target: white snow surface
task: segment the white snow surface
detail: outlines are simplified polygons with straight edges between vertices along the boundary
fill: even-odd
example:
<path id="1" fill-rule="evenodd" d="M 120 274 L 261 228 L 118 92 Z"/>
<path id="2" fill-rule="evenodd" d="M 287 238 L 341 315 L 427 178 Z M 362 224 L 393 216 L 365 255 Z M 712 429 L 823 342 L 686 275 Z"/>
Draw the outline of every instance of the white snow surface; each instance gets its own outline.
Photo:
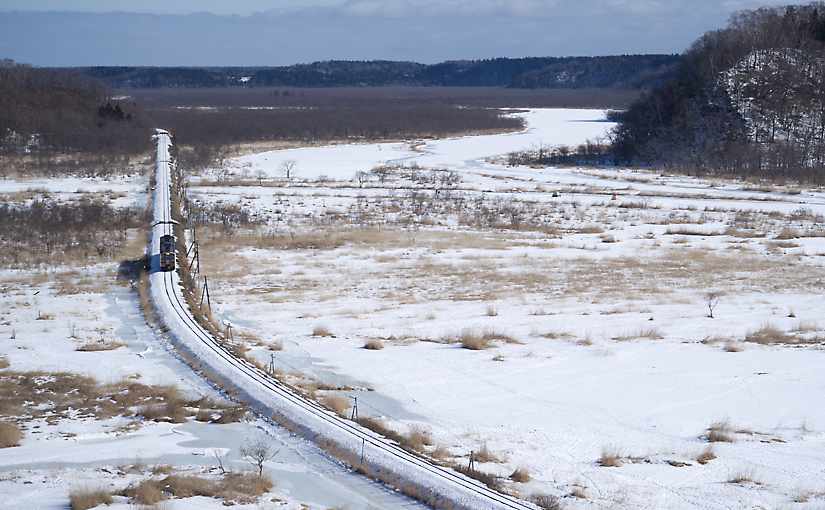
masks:
<path id="1" fill-rule="evenodd" d="M 301 179 L 315 179 L 326 177 L 335 180 L 351 180 L 357 171 L 366 171 L 384 164 L 417 164 L 428 167 L 459 169 L 465 166 L 476 166 L 476 160 L 540 146 L 573 145 L 603 137 L 615 124 L 604 121 L 604 111 L 589 109 L 534 109 L 524 113 L 513 114 L 525 119 L 528 128 L 520 132 L 492 135 L 468 136 L 445 139 L 396 143 L 347 144 L 273 151 L 232 158 L 227 165 L 236 173 L 248 172 L 255 176 L 260 170 L 271 177 L 280 176 L 283 163 L 290 160 L 296 162 L 295 175 Z"/>
<path id="2" fill-rule="evenodd" d="M 407 144 L 368 144 L 276 151 L 237 158 L 230 164 L 235 172 L 276 176 L 282 161 L 295 160 L 299 186 L 194 186 L 193 193 L 202 202 L 240 203 L 260 213 L 281 231 L 315 227 L 326 212 L 347 213 L 362 199 L 367 208 L 384 197 L 403 197 L 391 184 L 355 187 L 339 182 L 308 182 L 322 175 L 342 181 L 382 163 L 411 163 L 459 172 L 463 197 L 523 201 L 529 209 L 546 206 L 561 227 L 601 225 L 613 240 L 602 242 L 598 234 L 566 233 L 558 239 L 528 234 L 505 236 L 527 244 L 490 248 L 404 246 L 384 251 L 347 245 L 331 251 L 246 249 L 236 252 L 252 273 L 246 279 L 225 281 L 215 308 L 224 316 L 251 330 L 277 336 L 286 346 L 279 358 L 282 366 L 376 390 L 362 393 L 367 412 L 388 419 L 400 430 L 413 423 L 430 428 L 438 442 L 463 455 L 485 443 L 508 458 L 503 466 L 483 466 L 506 477 L 515 467 L 526 466 L 534 477 L 525 489 L 567 495 L 572 487 L 583 487 L 588 499 L 564 498 L 570 508 L 821 508 L 825 494 L 825 408 L 817 404 L 825 391 L 825 352 L 820 346 L 761 345 L 740 340 L 767 323 L 786 331 L 806 328 L 823 335 L 822 283 L 825 279 L 825 236 L 798 236 L 783 245 L 780 227 L 803 230 L 825 229 L 825 194 L 821 189 L 784 187 L 764 191 L 742 183 L 626 169 L 543 168 L 508 167 L 491 162 L 489 157 L 542 145 L 574 144 L 603 135 L 612 125 L 600 121 L 603 111 L 537 111 L 525 114 L 529 127 L 521 133 L 429 141 L 414 150 Z M 564 295 L 565 261 L 574 269 L 585 260 L 639 259 L 644 264 L 685 257 L 684 270 L 672 277 L 692 281 L 690 259 L 700 253 L 742 261 L 743 268 L 708 277 L 704 287 L 666 288 L 670 281 L 650 282 L 651 289 L 625 296 Z M 399 282 L 421 260 L 463 269 L 489 258 L 504 274 L 558 259 L 557 278 L 545 291 L 492 297 L 498 315 L 486 317 L 484 300 L 443 300 L 444 288 Z M 476 352 L 432 340 L 465 327 L 499 329 L 524 342 Z M 737 430 L 735 443 L 713 443 L 717 459 L 700 466 L 694 459 L 709 444 L 702 436 L 713 422 L 726 420 Z M 800 283 L 744 269 L 751 259 L 806 275 Z M 704 291 L 727 287 L 714 320 L 705 316 Z M 750 217 L 766 238 L 724 233 L 732 225 L 747 224 Z M 621 468 L 600 467 L 596 461 L 605 449 L 627 457 Z M 603 273 L 604 286 L 638 274 L 631 268 Z M 659 330 L 662 339 L 615 340 L 646 328 Z M 310 330 L 320 323 L 337 335 L 331 340 L 311 337 Z M 362 349 L 366 338 L 385 338 L 386 347 L 378 352 Z M 573 340 L 539 338 L 545 332 L 568 333 Z M 456 226 L 445 221 L 433 230 L 455 232 Z M 744 351 L 725 353 L 726 338 Z M 730 483 L 741 474 L 756 482 Z M 677 235 L 682 228 L 708 234 Z M 396 298 L 380 297 L 400 286 Z"/>

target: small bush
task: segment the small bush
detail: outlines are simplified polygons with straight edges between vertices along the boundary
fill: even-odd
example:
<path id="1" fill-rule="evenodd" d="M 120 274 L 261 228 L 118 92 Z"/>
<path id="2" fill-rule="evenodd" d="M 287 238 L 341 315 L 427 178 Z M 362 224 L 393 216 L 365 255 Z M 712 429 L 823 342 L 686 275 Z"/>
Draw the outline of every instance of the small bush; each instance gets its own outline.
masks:
<path id="1" fill-rule="evenodd" d="M 748 342 L 756 343 L 764 345 L 780 343 L 793 343 L 797 340 L 793 336 L 789 335 L 770 323 L 766 323 L 759 329 L 748 333 L 744 340 Z"/>
<path id="2" fill-rule="evenodd" d="M 470 330 L 464 329 L 459 336 L 459 340 L 463 348 L 471 350 L 483 350 L 489 348 L 492 341 L 479 334 Z"/>
<path id="3" fill-rule="evenodd" d="M 322 396 L 321 401 L 325 406 L 333 411 L 337 414 L 341 416 L 346 416 L 350 408 L 350 404 L 347 398 L 335 395 L 327 395 L 323 397 Z"/>
<path id="4" fill-rule="evenodd" d="M 81 489 L 72 491 L 69 496 L 71 510 L 87 510 L 103 504 L 110 505 L 113 501 L 112 495 L 102 490 Z"/>
<path id="5" fill-rule="evenodd" d="M 699 464 L 704 465 L 713 460 L 717 458 L 711 446 L 709 446 L 699 454 L 696 458 L 696 460 Z"/>
<path id="6" fill-rule="evenodd" d="M 731 477 L 728 481 L 728 483 L 735 484 L 745 484 L 752 483 L 759 484 L 759 482 L 755 481 L 754 477 L 752 473 L 740 473 Z"/>
<path id="7" fill-rule="evenodd" d="M 517 468 L 509 477 L 512 481 L 520 483 L 526 483 L 530 481 L 531 477 L 529 471 L 525 468 Z"/>
<path id="8" fill-rule="evenodd" d="M 710 442 L 725 442 L 730 443 L 735 442 L 735 438 L 733 430 L 728 421 L 720 421 L 712 424 L 707 430 L 705 437 Z"/>
<path id="9" fill-rule="evenodd" d="M 598 461 L 599 465 L 603 467 L 619 467 L 623 465 L 622 456 L 619 452 L 614 449 L 610 449 L 606 448 L 602 452 L 600 457 Z"/>
<path id="10" fill-rule="evenodd" d="M 489 306 L 488 304 L 485 313 L 485 315 L 489 317 L 493 317 L 498 316 L 498 311 L 495 305 L 491 304 Z"/>
<path id="11" fill-rule="evenodd" d="M 488 448 L 487 444 L 483 444 L 479 450 L 475 451 L 473 455 L 475 460 L 481 463 L 500 463 L 504 460 L 500 456 L 494 453 Z"/>
<path id="12" fill-rule="evenodd" d="M 76 348 L 76 351 L 85 352 L 93 352 L 108 351 L 115 350 L 121 347 L 125 346 L 125 344 L 121 342 L 113 341 L 103 341 L 99 342 L 89 342 L 80 346 Z"/>
<path id="13" fill-rule="evenodd" d="M 744 350 L 740 342 L 729 341 L 725 343 L 724 348 L 725 352 L 741 352 Z"/>
<path id="14" fill-rule="evenodd" d="M 384 346 L 383 342 L 379 339 L 371 339 L 364 343 L 364 349 L 371 350 L 383 350 Z"/>
<path id="15" fill-rule="evenodd" d="M 164 500 L 165 498 L 161 489 L 155 481 L 145 481 L 138 486 L 135 490 L 134 497 L 134 502 L 145 505 L 154 505 Z"/>
<path id="16" fill-rule="evenodd" d="M 16 423 L 0 422 L 0 448 L 5 448 L 19 446 L 21 440 L 23 436 L 22 432 Z"/>
<path id="17" fill-rule="evenodd" d="M 4 369 L 9 367 L 10 365 L 6 357 L 0 357 L 0 369 Z"/>
<path id="18" fill-rule="evenodd" d="M 411 448 L 417 451 L 423 451 L 425 446 L 429 446 L 433 444 L 432 436 L 430 431 L 418 426 L 412 426 L 406 437 L 406 444 Z"/>
<path id="19" fill-rule="evenodd" d="M 528 499 L 533 503 L 539 507 L 545 510 L 561 510 L 561 505 L 560 500 L 555 496 L 544 494 L 534 494 Z"/>
<path id="20" fill-rule="evenodd" d="M 312 331 L 312 336 L 317 337 L 335 337 L 330 330 L 324 326 L 315 326 Z"/>

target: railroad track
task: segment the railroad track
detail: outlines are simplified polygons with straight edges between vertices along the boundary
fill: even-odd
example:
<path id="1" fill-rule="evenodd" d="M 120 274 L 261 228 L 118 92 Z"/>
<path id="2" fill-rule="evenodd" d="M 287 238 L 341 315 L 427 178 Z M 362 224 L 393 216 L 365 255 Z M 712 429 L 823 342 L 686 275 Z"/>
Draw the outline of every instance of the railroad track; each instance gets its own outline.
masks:
<path id="1" fill-rule="evenodd" d="M 161 236 L 173 234 L 171 207 L 171 176 L 168 151 L 171 141 L 168 132 L 157 130 L 157 155 L 151 252 L 151 280 L 153 300 L 175 340 L 212 370 L 220 374 L 255 402 L 256 406 L 272 413 L 287 413 L 292 421 L 313 432 L 317 438 L 333 441 L 356 455 L 361 453 L 371 465 L 394 475 L 397 479 L 426 489 L 452 503 L 468 509 L 483 509 L 536 510 L 535 505 L 494 490 L 479 482 L 453 470 L 436 464 L 425 458 L 407 451 L 394 442 L 328 410 L 315 401 L 305 397 L 293 387 L 273 377 L 248 361 L 232 354 L 228 348 L 218 341 L 195 320 L 184 298 L 181 281 L 175 271 L 159 272 L 159 240 Z"/>

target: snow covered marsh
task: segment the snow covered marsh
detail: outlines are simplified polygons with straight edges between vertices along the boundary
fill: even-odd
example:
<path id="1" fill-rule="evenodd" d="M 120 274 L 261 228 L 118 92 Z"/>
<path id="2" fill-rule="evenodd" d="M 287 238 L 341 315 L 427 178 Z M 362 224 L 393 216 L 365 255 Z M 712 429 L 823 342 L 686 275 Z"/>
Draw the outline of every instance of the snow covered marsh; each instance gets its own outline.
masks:
<path id="1" fill-rule="evenodd" d="M 562 497 L 566 508 L 619 507 L 718 508 L 791 504 L 795 499 L 821 505 L 825 413 L 813 401 L 825 388 L 822 371 L 825 324 L 821 310 L 825 257 L 825 195 L 819 189 L 775 188 L 630 170 L 506 167 L 496 155 L 537 145 L 571 144 L 602 135 L 611 125 L 598 121 L 601 112 L 536 112 L 527 113 L 528 129 L 523 133 L 380 147 L 363 145 L 248 155 L 232 179 L 192 179 L 191 195 L 201 209 L 236 207 L 254 220 L 236 223 L 229 213 L 206 221 L 199 231 L 202 260 L 218 314 L 239 328 L 283 346 L 274 356 L 278 371 L 317 380 L 312 392 L 346 415 L 357 395 L 360 414 L 378 420 L 415 448 L 451 464 L 466 465 L 472 450 L 478 467 L 520 494 L 546 493 Z M 249 355 L 268 364 L 271 350 L 250 344 Z M 296 161 L 290 180 L 276 173 L 283 160 Z"/>

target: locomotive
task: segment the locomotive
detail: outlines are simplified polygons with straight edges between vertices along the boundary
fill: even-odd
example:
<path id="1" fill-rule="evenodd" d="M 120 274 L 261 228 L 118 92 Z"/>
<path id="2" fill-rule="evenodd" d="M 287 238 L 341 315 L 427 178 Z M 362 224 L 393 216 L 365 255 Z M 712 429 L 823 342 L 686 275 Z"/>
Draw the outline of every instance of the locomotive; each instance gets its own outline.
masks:
<path id="1" fill-rule="evenodd" d="M 175 271 L 175 265 L 176 254 L 175 249 L 175 239 L 173 235 L 163 235 L 160 239 L 160 252 L 159 256 L 160 260 L 160 271 Z"/>

